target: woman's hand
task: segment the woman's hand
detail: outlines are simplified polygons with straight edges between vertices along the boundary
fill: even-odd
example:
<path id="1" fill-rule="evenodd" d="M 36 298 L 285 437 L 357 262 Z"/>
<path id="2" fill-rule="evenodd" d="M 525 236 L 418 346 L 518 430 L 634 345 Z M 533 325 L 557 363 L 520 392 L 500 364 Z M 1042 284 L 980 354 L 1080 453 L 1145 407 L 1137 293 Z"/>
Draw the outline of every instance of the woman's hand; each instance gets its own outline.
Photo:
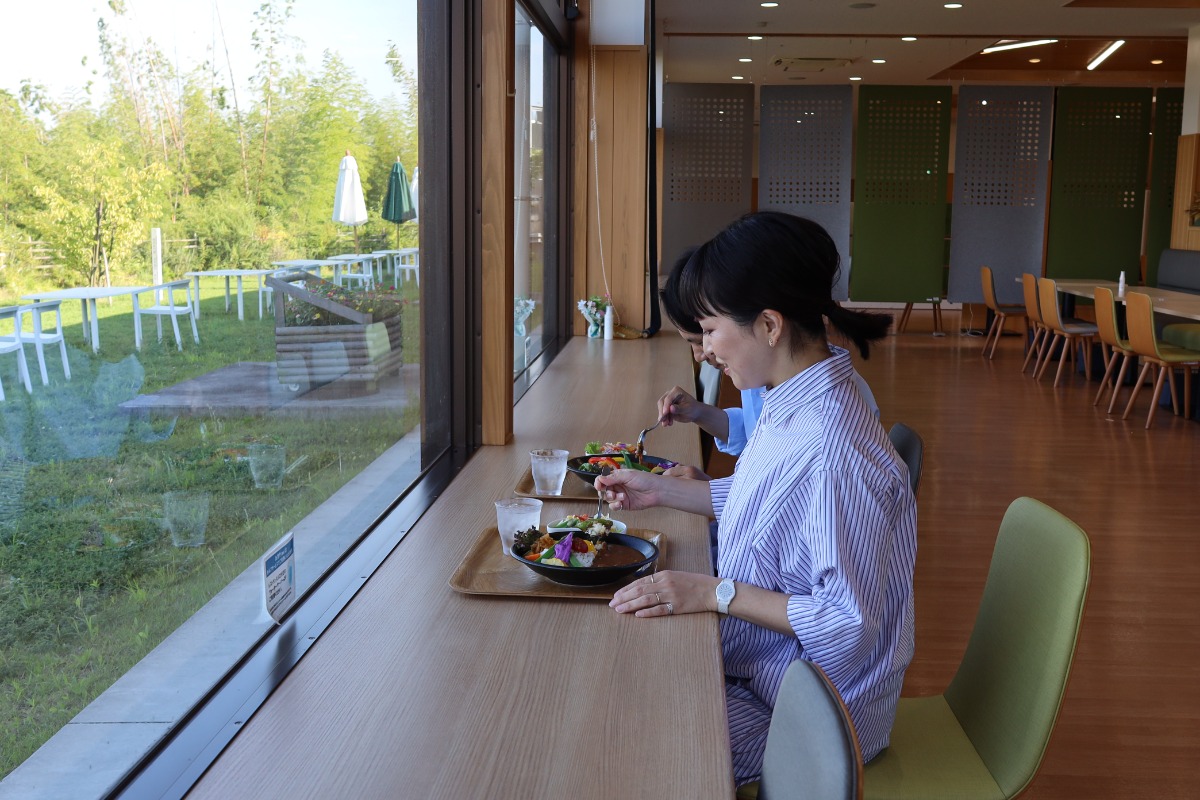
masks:
<path id="1" fill-rule="evenodd" d="M 694 573 L 667 570 L 636 580 L 616 592 L 609 605 L 619 613 L 634 612 L 637 617 L 647 617 L 696 613 L 715 610 L 715 589 L 719 579 L 710 576 Z"/>
<path id="2" fill-rule="evenodd" d="M 663 395 L 658 402 L 659 417 L 664 426 L 669 426 L 676 422 L 695 422 L 701 410 L 700 406 L 704 405 L 682 388 L 676 385 Z"/>
<path id="3" fill-rule="evenodd" d="M 660 499 L 657 492 L 658 484 L 663 480 L 661 476 L 633 469 L 619 469 L 614 472 L 599 476 L 594 480 L 597 489 L 605 492 L 605 500 L 613 510 L 641 510 L 659 505 Z"/>
<path id="4" fill-rule="evenodd" d="M 696 480 L 710 481 L 712 478 L 697 467 L 690 465 L 677 464 L 677 465 L 666 470 L 662 474 L 667 477 L 678 477 Z"/>

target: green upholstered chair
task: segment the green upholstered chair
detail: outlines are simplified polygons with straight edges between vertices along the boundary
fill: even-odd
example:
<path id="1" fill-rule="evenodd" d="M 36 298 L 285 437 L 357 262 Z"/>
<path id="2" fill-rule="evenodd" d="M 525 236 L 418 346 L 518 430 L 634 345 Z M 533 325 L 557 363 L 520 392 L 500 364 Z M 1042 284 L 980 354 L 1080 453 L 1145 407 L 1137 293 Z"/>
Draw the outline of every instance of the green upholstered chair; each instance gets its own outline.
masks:
<path id="1" fill-rule="evenodd" d="M 986 266 L 981 266 L 981 279 L 983 296 L 985 305 L 993 312 L 993 321 L 986 334 L 982 354 L 987 355 L 989 359 L 994 357 L 995 350 L 1003 331 L 1007 317 L 1021 318 L 1028 332 L 1028 323 L 1025 307 L 1021 305 L 1004 305 L 997 302 L 993 274 L 990 268 Z"/>
<path id="2" fill-rule="evenodd" d="M 1162 340 L 1170 344 L 1192 350 L 1200 351 L 1200 324 L 1192 323 L 1175 323 L 1164 326 L 1161 336 Z"/>
<path id="3" fill-rule="evenodd" d="M 1106 287 L 1096 286 L 1094 293 L 1094 304 L 1098 333 L 1105 356 L 1106 370 L 1093 402 L 1093 406 L 1099 403 L 1104 391 L 1109 385 L 1118 357 L 1122 358 L 1119 373 L 1112 382 L 1112 392 L 1107 412 L 1112 413 L 1120 388 L 1124 381 L 1130 363 L 1136 360 L 1136 355 L 1132 350 L 1127 339 L 1121 339 L 1117 319 L 1115 298 L 1112 290 Z"/>
<path id="4" fill-rule="evenodd" d="M 997 800 L 1015 797 L 1029 785 L 1039 767 L 1057 719 L 1074 654 L 1089 581 L 1090 547 L 1086 534 L 1069 519 L 1035 499 L 1021 497 L 1010 505 L 1001 523 L 975 625 L 957 673 L 942 695 L 900 698 L 889 747 L 864 767 L 864 797 L 868 800 L 907 798 L 914 800 Z"/>
<path id="5" fill-rule="evenodd" d="M 739 800 L 758 798 L 765 800 L 857 800 L 862 797 L 863 773 L 862 757 L 851 718 L 836 689 L 818 665 L 805 660 L 796 660 L 789 667 L 783 679 L 772 715 L 764 756 L 761 782 L 740 787 L 737 793 Z"/>
<path id="6" fill-rule="evenodd" d="M 888 432 L 889 439 L 908 468 L 911 486 L 914 496 L 918 495 L 923 462 L 923 439 L 917 432 L 905 424 L 897 422 L 892 425 Z"/>

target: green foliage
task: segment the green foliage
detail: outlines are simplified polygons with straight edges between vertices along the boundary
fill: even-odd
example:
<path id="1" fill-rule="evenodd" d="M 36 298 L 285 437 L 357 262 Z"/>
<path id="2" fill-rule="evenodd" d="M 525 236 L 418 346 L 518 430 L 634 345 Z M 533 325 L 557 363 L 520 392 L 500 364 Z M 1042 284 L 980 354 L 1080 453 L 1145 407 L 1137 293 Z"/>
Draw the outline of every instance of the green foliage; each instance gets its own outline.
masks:
<path id="1" fill-rule="evenodd" d="M 186 198 L 180 207 L 178 218 L 182 229 L 195 235 L 199 241 L 199 269 L 259 268 L 270 261 L 270 251 L 263 237 L 257 207 L 238 190 L 223 188 L 204 198 Z"/>

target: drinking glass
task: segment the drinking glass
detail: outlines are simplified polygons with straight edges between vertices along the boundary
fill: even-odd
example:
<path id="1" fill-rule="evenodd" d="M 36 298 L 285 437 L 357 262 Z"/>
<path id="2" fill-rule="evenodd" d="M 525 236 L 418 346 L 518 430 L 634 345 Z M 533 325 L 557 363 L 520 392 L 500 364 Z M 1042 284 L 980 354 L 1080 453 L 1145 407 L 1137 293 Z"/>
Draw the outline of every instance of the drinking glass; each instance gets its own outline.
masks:
<path id="1" fill-rule="evenodd" d="M 533 498 L 508 498 L 495 501 L 497 521 L 497 526 L 505 551 L 511 550 L 515 540 L 516 533 L 540 526 L 540 521 L 543 502 Z"/>
<path id="2" fill-rule="evenodd" d="M 562 488 L 567 472 L 567 459 L 569 454 L 568 450 L 552 449 L 537 449 L 530 451 L 531 467 L 536 494 L 541 495 L 556 496 L 561 495 Z"/>
<path id="3" fill-rule="evenodd" d="M 256 488 L 280 488 L 285 473 L 286 461 L 286 450 L 284 446 L 265 444 L 251 444 L 248 449 L 250 469 Z"/>

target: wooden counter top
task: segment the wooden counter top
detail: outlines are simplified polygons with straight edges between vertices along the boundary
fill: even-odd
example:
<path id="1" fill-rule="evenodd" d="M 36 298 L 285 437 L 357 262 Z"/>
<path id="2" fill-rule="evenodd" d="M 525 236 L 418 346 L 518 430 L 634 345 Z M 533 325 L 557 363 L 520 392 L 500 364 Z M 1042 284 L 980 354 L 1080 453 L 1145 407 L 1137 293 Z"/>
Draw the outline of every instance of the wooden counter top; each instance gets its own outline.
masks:
<path id="1" fill-rule="evenodd" d="M 727 798 L 733 795 L 717 617 L 707 614 L 645 620 L 615 614 L 604 601 L 460 595 L 446 582 L 483 527 L 494 524 L 493 500 L 510 495 L 535 447 L 562 447 L 578 454 L 588 439 L 631 440 L 655 418 L 657 398 L 674 384 L 690 386 L 692 370 L 688 348 L 676 335 L 637 341 L 573 340 L 516 406 L 512 444 L 483 448 L 390 555 L 354 599 L 193 788 L 191 798 L 385 797 L 390 798 Z M 706 520 L 669 509 L 617 514 L 632 527 L 660 530 L 670 535 L 668 567 L 710 571 Z M 690 424 L 657 429 L 647 437 L 647 452 L 698 465 L 700 459 L 698 429 Z M 585 510 L 578 501 L 546 502 L 542 522 Z"/>

